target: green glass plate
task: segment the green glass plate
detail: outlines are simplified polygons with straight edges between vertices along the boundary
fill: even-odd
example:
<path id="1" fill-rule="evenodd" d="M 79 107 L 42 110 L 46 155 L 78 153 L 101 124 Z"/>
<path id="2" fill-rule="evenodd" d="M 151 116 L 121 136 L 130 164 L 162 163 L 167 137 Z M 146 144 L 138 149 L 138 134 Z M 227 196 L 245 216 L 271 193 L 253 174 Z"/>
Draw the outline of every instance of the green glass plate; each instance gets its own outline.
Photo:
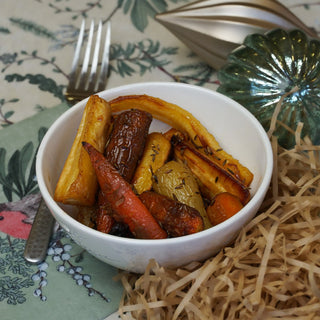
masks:
<path id="1" fill-rule="evenodd" d="M 246 37 L 242 45 L 233 51 L 228 57 L 228 62 L 218 73 L 220 84 L 217 91 L 235 100 L 248 109 L 261 123 L 267 132 L 270 127 L 270 122 L 279 100 L 284 97 L 277 119 L 284 125 L 278 124 L 274 133 L 278 138 L 281 145 L 290 149 L 295 143 L 295 137 L 285 126 L 290 127 L 294 133 L 299 122 L 303 122 L 302 136 L 308 135 L 316 146 L 320 143 L 320 42 L 313 39 L 309 40 L 305 33 L 300 30 L 287 31 L 280 29 L 276 29 L 264 34 L 252 34 Z"/>

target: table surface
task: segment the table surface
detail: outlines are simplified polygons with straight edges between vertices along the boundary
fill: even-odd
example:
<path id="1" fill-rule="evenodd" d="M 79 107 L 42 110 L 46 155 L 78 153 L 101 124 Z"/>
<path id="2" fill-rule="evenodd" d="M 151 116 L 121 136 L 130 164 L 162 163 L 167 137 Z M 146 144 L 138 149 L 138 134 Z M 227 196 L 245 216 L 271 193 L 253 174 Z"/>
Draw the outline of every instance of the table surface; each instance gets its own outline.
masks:
<path id="1" fill-rule="evenodd" d="M 64 96 L 65 89 L 68 82 L 71 63 L 81 21 L 95 19 L 112 20 L 112 32 L 110 66 L 107 88 L 138 82 L 153 81 L 180 81 L 206 87 L 214 90 L 218 87 L 217 73 L 205 63 L 178 39 L 154 19 L 155 14 L 176 8 L 194 1 L 182 0 L 97 0 L 90 2 L 82 0 L 26 0 L 22 1 L 2 0 L 0 14 L 0 65 L 1 69 L 0 104 L 0 301 L 1 319 L 42 319 L 44 315 L 48 319 L 103 319 L 116 310 L 122 293 L 122 285 L 112 279 L 119 271 L 97 260 L 74 243 L 63 230 L 57 229 L 51 242 L 46 260 L 38 265 L 29 264 L 23 260 L 24 245 L 32 224 L 39 198 L 33 163 L 38 145 L 46 130 L 59 115 L 69 108 Z M 282 3 L 309 26 L 320 32 L 319 18 L 320 6 L 319 1 L 293 0 L 282 1 Z"/>

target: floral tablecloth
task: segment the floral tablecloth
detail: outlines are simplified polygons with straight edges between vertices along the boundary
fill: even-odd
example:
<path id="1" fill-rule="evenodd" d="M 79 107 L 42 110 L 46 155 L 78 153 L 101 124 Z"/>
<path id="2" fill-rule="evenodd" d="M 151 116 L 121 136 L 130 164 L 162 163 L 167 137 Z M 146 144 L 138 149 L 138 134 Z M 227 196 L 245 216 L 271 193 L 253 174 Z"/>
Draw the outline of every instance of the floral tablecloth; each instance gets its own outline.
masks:
<path id="1" fill-rule="evenodd" d="M 65 100 L 64 95 L 80 24 L 83 18 L 88 20 L 92 18 L 112 21 L 112 43 L 110 60 L 111 64 L 108 80 L 108 88 L 130 83 L 146 81 L 180 81 L 210 88 L 215 90 L 218 84 L 215 70 L 211 68 L 154 19 L 154 15 L 192 2 L 188 0 L 50 0 L 2 0 L 0 14 L 0 66 L 1 70 L 0 105 L 0 315 L 2 320 L 13 319 L 103 319 L 116 310 L 122 293 L 121 284 L 112 279 L 119 271 L 97 260 L 74 243 L 61 228 L 56 231 L 51 241 L 46 261 L 38 265 L 28 264 L 23 258 L 24 245 L 29 233 L 39 200 L 39 194 L 34 168 L 35 157 L 38 145 L 47 129 L 56 118 L 69 107 Z M 313 0 L 283 0 L 282 2 L 309 26 L 320 32 L 319 18 L 320 2 Z"/>

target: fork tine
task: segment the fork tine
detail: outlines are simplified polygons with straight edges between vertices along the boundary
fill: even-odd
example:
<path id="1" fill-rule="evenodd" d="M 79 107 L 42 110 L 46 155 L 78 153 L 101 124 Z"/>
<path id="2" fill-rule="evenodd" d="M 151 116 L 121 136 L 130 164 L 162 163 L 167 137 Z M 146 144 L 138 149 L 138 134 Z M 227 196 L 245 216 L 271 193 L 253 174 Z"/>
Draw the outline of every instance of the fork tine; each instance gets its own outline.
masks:
<path id="1" fill-rule="evenodd" d="M 73 60 L 71 70 L 69 77 L 69 84 L 67 90 L 68 91 L 73 87 L 76 82 L 76 77 L 77 73 L 78 63 L 80 59 L 81 48 L 82 46 L 84 35 L 85 24 L 85 20 L 83 20 L 80 28 L 78 39 L 76 46 Z"/>
<path id="2" fill-rule="evenodd" d="M 85 20 L 83 20 L 81 26 L 73 60 L 68 86 L 65 95 L 68 101 L 73 102 L 79 101 L 95 93 L 104 89 L 106 85 L 109 65 L 109 53 L 111 38 L 111 26 L 110 22 L 107 22 L 106 35 L 105 34 L 103 53 L 100 55 L 100 48 L 102 37 L 102 23 L 101 19 L 96 27 L 93 19 L 91 22 L 88 34 L 86 48 L 82 49 L 85 36 L 84 37 L 85 29 Z M 95 28 L 97 30 L 94 43 L 94 39 Z M 81 54 L 84 49 L 85 52 Z M 77 71 L 80 69 L 81 67 L 81 71 Z"/>
<path id="3" fill-rule="evenodd" d="M 101 19 L 98 24 L 97 34 L 96 37 L 96 41 L 95 45 L 93 58 L 91 67 L 91 71 L 89 79 L 88 87 L 88 91 L 92 92 L 96 92 L 96 78 L 98 62 L 99 58 L 100 48 L 101 38 L 102 28 L 102 24 Z"/>
<path id="4" fill-rule="evenodd" d="M 91 49 L 93 38 L 94 26 L 94 22 L 92 19 L 90 26 L 88 38 L 87 43 L 87 47 L 86 47 L 84 59 L 82 67 L 80 74 L 80 80 L 79 87 L 85 89 L 83 90 L 87 90 L 87 79 L 86 75 L 88 71 L 89 62 L 91 53 Z"/>
<path id="5" fill-rule="evenodd" d="M 101 69 L 98 82 L 97 91 L 101 91 L 105 88 L 107 80 L 107 76 L 109 68 L 109 56 L 110 52 L 111 36 L 111 23 L 109 20 L 107 23 L 107 27 L 104 50 L 102 57 L 102 62 Z"/>

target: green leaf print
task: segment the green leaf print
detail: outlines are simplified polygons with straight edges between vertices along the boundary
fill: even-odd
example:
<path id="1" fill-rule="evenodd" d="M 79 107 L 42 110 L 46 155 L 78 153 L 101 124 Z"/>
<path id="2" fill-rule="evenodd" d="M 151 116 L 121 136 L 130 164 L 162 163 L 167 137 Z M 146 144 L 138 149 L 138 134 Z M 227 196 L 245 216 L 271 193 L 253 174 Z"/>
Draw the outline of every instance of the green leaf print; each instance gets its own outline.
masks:
<path id="1" fill-rule="evenodd" d="M 7 303 L 10 304 L 14 305 L 24 303 L 26 300 L 25 295 L 23 294 L 21 289 L 29 287 L 33 285 L 33 281 L 29 279 L 23 279 L 23 280 L 19 277 L 14 277 L 4 276 L 4 277 L 0 279 L 0 301 L 7 300 Z"/>
<path id="2" fill-rule="evenodd" d="M 37 186 L 35 167 L 36 157 L 38 146 L 35 150 L 33 142 L 29 141 L 19 150 L 15 150 L 7 162 L 6 159 L 7 152 L 4 148 L 0 148 L 0 184 L 2 187 L 7 200 L 11 202 L 13 199 L 13 194 L 15 194 L 21 199 L 27 195 L 34 193 L 38 190 L 38 184 Z M 41 127 L 38 131 L 38 145 L 39 145 L 47 131 L 47 128 Z"/>
<path id="3" fill-rule="evenodd" d="M 37 85 L 40 90 L 52 93 L 55 97 L 59 98 L 62 102 L 66 100 L 65 99 L 63 92 L 64 86 L 60 85 L 57 85 L 57 84 L 53 79 L 45 77 L 43 74 L 26 74 L 25 76 L 18 74 L 14 73 L 16 74 L 10 74 L 5 76 L 5 80 L 9 82 L 15 82 L 13 81 L 21 82 L 27 80 L 28 80 L 30 84 Z"/>
<path id="4" fill-rule="evenodd" d="M 168 1 L 176 4 L 180 2 L 186 3 L 190 0 L 169 0 L 171 1 L 165 0 L 118 0 L 118 7 L 123 9 L 124 14 L 130 14 L 130 16 L 132 23 L 139 31 L 143 32 L 148 25 L 148 17 L 153 19 L 156 14 L 164 12 L 168 10 Z"/>
<path id="5" fill-rule="evenodd" d="M 133 23 L 139 31 L 143 32 L 146 27 L 147 27 L 148 23 L 148 17 L 154 18 L 153 17 L 159 12 L 146 0 L 135 0 L 133 6 L 131 13 L 131 19 Z"/>
<path id="6" fill-rule="evenodd" d="M 12 201 L 12 183 L 13 185 L 12 178 L 6 173 L 5 164 L 6 155 L 6 151 L 4 148 L 0 148 L 0 184 L 2 184 L 3 191 L 8 201 Z"/>
<path id="7" fill-rule="evenodd" d="M 37 24 L 32 21 L 30 21 L 20 18 L 10 18 L 10 22 L 14 25 L 24 30 L 25 31 L 30 32 L 40 37 L 44 37 L 49 39 L 52 40 L 56 40 L 56 37 L 54 33 L 49 30 L 45 27 Z"/>
<path id="8" fill-rule="evenodd" d="M 186 64 L 178 66 L 172 70 L 170 68 L 172 59 L 169 56 L 178 54 L 178 47 L 162 47 L 160 41 L 154 41 L 151 39 L 147 39 L 134 43 L 128 43 L 124 46 L 117 44 L 113 44 L 112 47 L 110 59 L 112 63 L 110 66 L 110 72 L 114 72 L 118 74 L 122 77 L 131 76 L 135 74 L 143 75 L 147 72 L 151 72 L 155 69 L 158 69 L 173 80 L 188 83 L 193 83 L 201 86 L 207 83 L 212 83 L 216 84 L 215 71 L 206 63 L 202 62 Z"/>
<path id="9" fill-rule="evenodd" d="M 158 13 L 165 11 L 167 8 L 167 4 L 165 0 L 127 0 L 123 3 L 123 9 L 125 14 L 130 12 L 130 17 L 133 24 L 139 31 L 143 32 L 146 27 L 147 27 L 148 23 L 148 18 L 153 18 Z"/>
<path id="10" fill-rule="evenodd" d="M 4 27 L 0 27 L 0 33 L 6 34 L 10 34 L 11 33 L 9 29 Z"/>
<path id="11" fill-rule="evenodd" d="M 34 150 L 32 142 L 28 142 L 21 150 L 16 150 L 13 154 L 8 161 L 7 170 L 5 166 L 5 160 L 6 152 L 4 148 L 0 148 L 0 184 L 2 184 L 3 190 L 9 202 L 10 200 L 11 202 L 15 193 L 20 199 L 24 196 L 33 192 L 37 191 L 37 183 L 34 178 L 35 178 L 35 153 L 32 151 Z M 29 172 L 28 171 L 30 164 L 31 166 Z"/>
<path id="12" fill-rule="evenodd" d="M 188 83 L 192 82 L 200 86 L 210 82 L 211 83 L 216 71 L 207 64 L 203 62 L 198 62 L 200 63 L 193 63 L 179 66 L 174 69 L 175 74 L 179 77 L 180 81 Z M 216 81 L 212 82 L 216 83 Z"/>
<path id="13" fill-rule="evenodd" d="M 26 195 L 34 191 L 37 185 L 35 180 L 30 182 L 30 174 L 28 175 L 27 169 L 30 162 L 34 156 L 33 153 L 33 143 L 29 142 L 19 151 L 17 149 L 9 160 L 8 167 L 8 175 L 12 178 L 12 182 L 15 187 L 15 191 L 17 195 L 21 198 Z M 34 175 L 34 170 L 32 167 L 31 171 Z M 34 164 L 32 161 L 32 165 Z"/>
<path id="14" fill-rule="evenodd" d="M 8 173 L 9 177 L 11 177 L 13 184 L 16 188 L 16 192 L 22 199 L 22 194 L 23 186 L 22 188 L 23 178 L 21 178 L 21 184 L 19 179 L 21 172 L 21 167 L 19 166 L 20 160 L 20 151 L 16 150 L 12 156 L 9 160 L 8 167 Z"/>
<path id="15" fill-rule="evenodd" d="M 124 47 L 121 45 L 115 44 L 112 46 L 111 61 L 116 61 L 111 66 L 111 71 L 117 73 L 123 77 L 137 73 L 142 74 L 155 68 L 162 67 L 170 63 L 170 60 L 166 58 L 166 55 L 171 55 L 177 53 L 177 48 L 162 48 L 159 42 L 148 39 L 135 43 L 129 43 Z"/>
<path id="16" fill-rule="evenodd" d="M 13 122 L 10 121 L 10 117 L 14 114 L 14 111 L 13 110 L 9 110 L 4 112 L 4 106 L 10 105 L 11 103 L 15 103 L 19 101 L 19 99 L 11 99 L 7 100 L 3 99 L 0 99 L 0 125 L 3 127 L 5 127 L 12 124 Z"/>
<path id="17" fill-rule="evenodd" d="M 32 273 L 34 272 L 32 266 L 24 261 L 22 253 L 25 245 L 25 241 L 21 239 L 16 239 L 6 236 L 3 239 L 0 235 L 0 273 L 7 275 L 0 277 L 0 302 L 5 301 L 9 304 L 14 305 L 21 304 L 26 301 L 25 294 L 22 290 L 34 285 L 34 281 L 31 278 Z"/>

